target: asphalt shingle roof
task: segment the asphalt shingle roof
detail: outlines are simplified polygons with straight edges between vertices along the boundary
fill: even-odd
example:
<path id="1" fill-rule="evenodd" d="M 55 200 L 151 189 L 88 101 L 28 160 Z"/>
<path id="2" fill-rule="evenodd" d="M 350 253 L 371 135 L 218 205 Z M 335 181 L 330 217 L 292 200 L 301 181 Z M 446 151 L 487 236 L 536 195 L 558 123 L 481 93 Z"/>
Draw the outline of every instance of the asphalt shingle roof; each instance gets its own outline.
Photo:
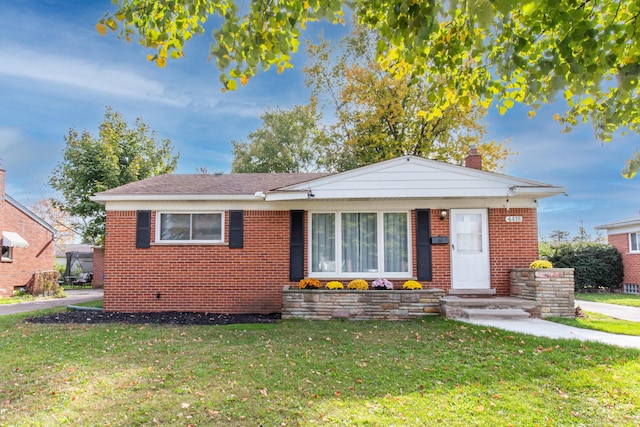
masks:
<path id="1" fill-rule="evenodd" d="M 266 192 L 284 187 L 309 181 L 329 175 L 329 173 L 232 173 L 230 174 L 166 174 L 130 183 L 97 194 L 100 195 L 228 195 L 252 195 L 258 192 Z"/>

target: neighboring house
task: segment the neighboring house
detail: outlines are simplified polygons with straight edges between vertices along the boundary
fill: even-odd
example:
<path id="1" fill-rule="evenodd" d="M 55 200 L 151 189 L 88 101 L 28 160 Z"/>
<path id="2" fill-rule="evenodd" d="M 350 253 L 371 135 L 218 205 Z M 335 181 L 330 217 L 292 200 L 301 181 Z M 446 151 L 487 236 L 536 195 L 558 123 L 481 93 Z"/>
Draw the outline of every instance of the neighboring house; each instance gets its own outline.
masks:
<path id="1" fill-rule="evenodd" d="M 0 266 L 0 297 L 8 297 L 12 295 L 15 289 L 27 286 L 32 279 L 35 272 L 53 270 L 54 264 L 54 240 L 56 233 L 56 229 L 5 193 L 5 180 L 6 172 L 0 169 L 0 230 L 2 234 L 2 252 Z"/>
<path id="2" fill-rule="evenodd" d="M 595 227 L 597 229 L 606 230 L 607 234 L 608 243 L 614 246 L 619 251 L 622 256 L 624 271 L 624 291 L 637 294 L 640 290 L 640 215 L 634 217 Z"/>
<path id="3" fill-rule="evenodd" d="M 104 307 L 106 311 L 191 311 L 221 313 L 268 313 L 281 311 L 281 290 L 285 285 L 295 286 L 304 277 L 347 282 L 358 277 L 370 281 L 382 276 L 393 281 L 398 288 L 407 279 L 418 279 L 426 287 L 442 288 L 448 292 L 492 292 L 509 295 L 511 267 L 526 267 L 538 257 L 537 200 L 565 192 L 560 187 L 479 170 L 482 158 L 474 150 L 467 159 L 466 167 L 410 156 L 398 158 L 337 174 L 228 174 L 162 175 L 99 193 L 92 199 L 106 205 L 107 216 L 105 248 Z"/>

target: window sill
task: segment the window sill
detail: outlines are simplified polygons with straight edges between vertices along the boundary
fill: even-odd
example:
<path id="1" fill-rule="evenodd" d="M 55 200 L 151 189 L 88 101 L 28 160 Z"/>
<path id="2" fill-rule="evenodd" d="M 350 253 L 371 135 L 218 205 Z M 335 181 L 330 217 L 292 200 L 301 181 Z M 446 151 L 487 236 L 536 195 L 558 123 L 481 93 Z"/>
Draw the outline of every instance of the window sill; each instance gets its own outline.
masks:
<path id="1" fill-rule="evenodd" d="M 204 246 L 202 245 L 209 246 L 228 246 L 228 242 L 214 242 L 192 241 L 171 241 L 173 242 L 165 241 L 160 242 L 152 242 L 150 246 Z"/>
<path id="2" fill-rule="evenodd" d="M 13 259 L 6 258 L 2 258 L 0 262 L 5 263 L 12 263 L 13 261 Z"/>

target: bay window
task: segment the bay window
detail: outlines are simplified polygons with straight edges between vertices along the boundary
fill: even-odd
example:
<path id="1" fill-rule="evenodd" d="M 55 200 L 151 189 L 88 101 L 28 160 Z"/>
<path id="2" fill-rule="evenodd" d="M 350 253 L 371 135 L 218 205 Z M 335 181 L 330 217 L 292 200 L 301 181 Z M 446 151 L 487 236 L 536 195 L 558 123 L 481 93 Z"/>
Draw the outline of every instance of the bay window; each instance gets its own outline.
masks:
<path id="1" fill-rule="evenodd" d="M 346 277 L 377 277 L 383 274 L 388 277 L 405 277 L 409 272 L 410 261 L 409 256 L 409 224 L 407 212 L 324 212 L 311 214 L 310 237 L 310 245 L 311 273 L 319 277 L 328 277 L 339 275 Z"/>
<path id="2" fill-rule="evenodd" d="M 160 213 L 158 222 L 157 241 L 162 242 L 185 242 L 196 243 L 200 242 L 213 243 L 219 243 L 223 241 L 223 213 Z"/>

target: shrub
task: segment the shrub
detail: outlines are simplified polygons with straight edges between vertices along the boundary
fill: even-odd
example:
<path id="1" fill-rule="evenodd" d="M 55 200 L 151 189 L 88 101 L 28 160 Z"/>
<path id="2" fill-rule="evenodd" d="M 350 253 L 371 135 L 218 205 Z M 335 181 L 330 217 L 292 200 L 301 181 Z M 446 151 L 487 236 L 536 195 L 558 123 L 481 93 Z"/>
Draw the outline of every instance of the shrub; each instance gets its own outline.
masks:
<path id="1" fill-rule="evenodd" d="M 350 281 L 347 287 L 348 289 L 363 290 L 367 290 L 368 288 L 368 283 L 364 280 L 360 279 L 357 279 Z"/>
<path id="2" fill-rule="evenodd" d="M 402 287 L 406 290 L 413 290 L 422 289 L 422 284 L 414 280 L 407 280 L 409 281 L 405 281 Z"/>
<path id="3" fill-rule="evenodd" d="M 620 289 L 623 282 L 624 272 L 621 254 L 612 246 L 607 244 L 591 243 L 564 243 L 553 247 L 548 256 L 553 265 L 558 268 L 575 268 L 575 291 L 580 292 L 593 292 L 601 290 L 615 291 Z"/>
<path id="4" fill-rule="evenodd" d="M 321 287 L 323 287 L 322 286 L 321 282 L 317 279 L 313 278 L 306 278 L 299 281 L 299 289 L 317 289 Z"/>
<path id="5" fill-rule="evenodd" d="M 536 260 L 531 263 L 529 267 L 533 269 L 548 269 L 553 267 L 552 263 L 550 261 L 544 260 Z"/>
<path id="6" fill-rule="evenodd" d="M 392 290 L 394 286 L 392 282 L 391 282 L 385 278 L 377 278 L 379 279 L 375 279 L 370 286 L 374 289 L 387 289 Z"/>
<path id="7" fill-rule="evenodd" d="M 328 289 L 333 290 L 344 289 L 344 285 L 341 282 L 337 281 L 331 281 L 327 283 L 325 287 Z"/>

